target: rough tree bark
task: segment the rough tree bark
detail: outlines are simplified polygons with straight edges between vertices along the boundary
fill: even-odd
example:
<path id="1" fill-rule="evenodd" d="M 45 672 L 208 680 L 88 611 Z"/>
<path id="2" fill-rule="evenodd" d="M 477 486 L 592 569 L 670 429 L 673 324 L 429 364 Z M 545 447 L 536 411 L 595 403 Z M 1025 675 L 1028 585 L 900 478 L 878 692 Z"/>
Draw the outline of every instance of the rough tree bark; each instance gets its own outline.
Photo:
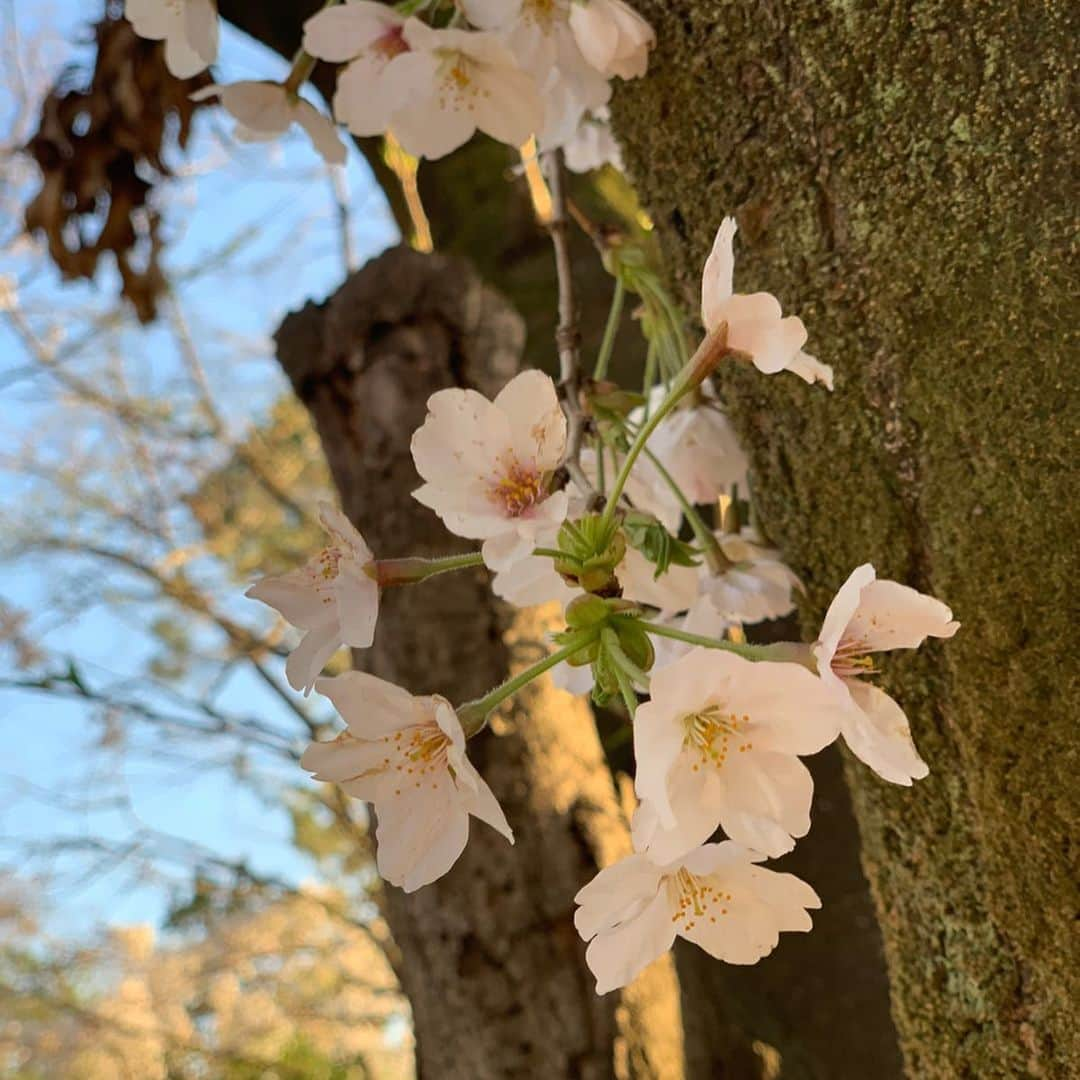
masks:
<path id="1" fill-rule="evenodd" d="M 652 1077 L 675 1080 L 682 1075 L 681 1024 L 673 964 L 659 964 L 624 994 L 597 998 L 572 921 L 573 895 L 597 870 L 629 850 L 628 830 L 588 708 L 542 679 L 503 712 L 494 730 L 470 744 L 470 753 L 502 803 L 518 837 L 513 849 L 493 831 L 477 823 L 464 856 L 446 878 L 412 895 L 386 890 L 386 915 L 401 953 L 404 988 L 415 1012 L 420 1074 L 437 1080 L 524 1077 Z M 279 359 L 316 422 L 343 505 L 377 552 L 427 554 L 462 549 L 429 512 L 407 496 L 418 483 L 409 450 L 410 435 L 423 421 L 427 396 L 446 386 L 472 386 L 492 395 L 517 367 L 524 334 L 520 317 L 461 260 L 393 249 L 351 277 L 327 303 L 288 317 L 277 334 Z M 369 670 L 418 692 L 441 692 L 455 702 L 478 696 L 512 671 L 545 655 L 542 637 L 550 622 L 536 612 L 514 615 L 493 601 L 483 572 L 441 577 L 436 583 L 386 594 L 375 647 L 355 658 Z"/>
<path id="2" fill-rule="evenodd" d="M 886 664 L 885 683 L 905 705 L 932 775 L 910 790 L 885 785 L 859 765 L 848 768 L 889 963 L 895 1015 L 909 1074 L 917 1078 L 1077 1076 L 1080 1066 L 1075 1010 L 1080 994 L 1076 838 L 1080 812 L 1076 666 L 1069 604 L 1077 523 L 1069 453 L 1078 415 L 1066 392 L 1077 371 L 1067 309 L 1076 121 L 1066 97 L 1075 80 L 1076 8 L 1049 0 L 913 0 L 889 4 L 808 0 L 639 0 L 660 33 L 648 80 L 620 88 L 614 113 L 631 172 L 690 296 L 720 216 L 734 211 L 740 223 L 736 287 L 774 291 L 811 326 L 811 349 L 838 369 L 833 396 L 790 379 L 730 372 L 725 391 L 752 454 L 761 521 L 810 588 L 804 615 L 810 631 L 847 571 L 861 562 L 948 600 L 964 625 L 956 640 Z"/>

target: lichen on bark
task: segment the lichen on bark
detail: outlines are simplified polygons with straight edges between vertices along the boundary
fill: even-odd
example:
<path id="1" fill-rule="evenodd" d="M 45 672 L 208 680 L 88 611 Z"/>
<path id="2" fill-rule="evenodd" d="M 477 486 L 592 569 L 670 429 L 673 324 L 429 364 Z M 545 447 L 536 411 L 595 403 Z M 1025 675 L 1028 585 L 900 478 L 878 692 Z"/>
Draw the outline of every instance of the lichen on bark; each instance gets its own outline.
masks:
<path id="1" fill-rule="evenodd" d="M 810 0 L 640 0 L 660 39 L 647 79 L 620 88 L 613 111 L 631 173 L 689 297 L 720 216 L 735 212 L 740 224 L 735 287 L 775 291 L 811 328 L 810 349 L 837 369 L 836 393 L 739 369 L 724 378 L 724 392 L 750 450 L 760 522 L 808 584 L 803 616 L 809 631 L 849 570 L 863 562 L 950 602 L 964 627 L 953 641 L 886 662 L 885 685 L 903 702 L 932 775 L 911 790 L 891 787 L 850 761 L 848 770 L 890 968 L 894 1011 L 909 1074 L 921 1078 L 1079 1074 L 1075 1002 L 1080 999 L 1076 838 L 1080 821 L 1078 691 L 1068 603 L 1078 522 L 1069 470 L 1077 425 L 1075 341 L 1068 320 L 1071 198 L 1077 124 L 1066 97 L 1075 73 L 1076 16 L 1059 3 L 935 0 L 890 4 Z"/>

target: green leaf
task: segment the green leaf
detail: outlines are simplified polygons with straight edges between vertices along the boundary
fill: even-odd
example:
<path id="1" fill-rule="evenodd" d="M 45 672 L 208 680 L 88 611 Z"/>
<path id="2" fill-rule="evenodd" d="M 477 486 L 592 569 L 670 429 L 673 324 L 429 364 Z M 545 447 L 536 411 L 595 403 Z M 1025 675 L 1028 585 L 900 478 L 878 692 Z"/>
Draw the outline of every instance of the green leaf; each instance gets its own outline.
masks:
<path id="1" fill-rule="evenodd" d="M 656 566 L 654 577 L 659 578 L 671 565 L 696 566 L 700 564 L 693 546 L 675 537 L 653 516 L 640 511 L 632 511 L 624 517 L 622 527 L 629 545 L 639 551 Z"/>

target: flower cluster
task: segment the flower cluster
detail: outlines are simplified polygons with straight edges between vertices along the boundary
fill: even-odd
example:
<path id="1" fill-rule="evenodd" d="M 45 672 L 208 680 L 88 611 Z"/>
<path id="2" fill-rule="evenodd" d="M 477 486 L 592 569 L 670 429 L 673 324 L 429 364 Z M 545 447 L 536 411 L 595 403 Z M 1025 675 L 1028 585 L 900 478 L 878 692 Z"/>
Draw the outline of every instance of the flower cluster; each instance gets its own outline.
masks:
<path id="1" fill-rule="evenodd" d="M 853 753 L 886 780 L 907 785 L 927 774 L 902 708 L 874 683 L 874 653 L 919 647 L 927 637 L 949 638 L 959 628 L 945 604 L 897 582 L 878 580 L 871 564 L 858 567 L 836 594 L 814 643 L 747 644 L 744 627 L 791 612 L 799 581 L 749 524 L 749 465 L 710 377 L 721 364 L 745 361 L 767 375 L 786 370 L 832 388 L 832 370 L 803 352 L 807 329 L 770 294 L 733 292 L 733 219 L 720 226 L 701 284 L 704 340 L 674 371 L 651 366 L 641 394 L 618 390 L 605 380 L 608 340 L 578 402 L 588 417 L 583 447 L 572 450 L 565 404 L 551 378 L 537 370 L 520 373 L 492 401 L 469 389 L 447 389 L 434 394 L 410 448 L 421 483 L 412 496 L 437 514 L 452 534 L 481 543 L 477 552 L 440 559 L 377 559 L 350 523 L 329 507 L 322 512 L 331 545 L 298 571 L 262 580 L 249 591 L 306 633 L 288 660 L 291 685 L 327 695 L 348 725 L 335 739 L 308 747 L 303 766 L 377 809 L 378 866 L 386 880 L 411 891 L 449 871 L 467 843 L 470 816 L 481 819 L 513 842 L 513 834 L 494 795 L 466 757 L 466 745 L 507 697 L 546 671 L 599 704 L 621 702 L 632 727 L 638 804 L 632 823 L 633 855 L 603 870 L 578 893 L 576 922 L 600 993 L 624 985 L 682 935 L 726 963 L 752 964 L 776 947 L 781 931 L 808 931 L 819 899 L 808 883 L 760 864 L 787 853 L 811 828 L 812 776 L 803 761 L 842 736 Z M 558 600 L 565 614 L 549 655 L 481 698 L 455 706 L 439 695 L 417 696 L 366 673 L 318 677 L 330 656 L 341 644 L 363 649 L 373 642 L 381 590 L 467 567 L 487 567 L 496 593 L 519 606 Z M 574 6 L 556 40 L 531 22 L 539 6 L 464 3 L 477 23 L 504 28 L 498 39 L 475 34 L 471 47 L 588 58 L 619 75 L 638 71 L 629 28 L 602 55 L 580 44 L 580 25 L 601 11 L 623 18 L 619 4 Z M 624 252 L 616 272 L 618 303 L 626 287 L 670 312 L 674 305 Z M 676 357 L 683 347 L 676 320 L 653 320 L 645 328 L 658 352 Z M 356 3 L 320 16 L 346 49 L 347 32 L 373 5 Z M 385 33 L 416 35 L 408 20 L 380 8 Z M 523 22 L 506 31 L 507 7 Z"/>
<path id="2" fill-rule="evenodd" d="M 622 0 L 411 0 L 393 6 L 368 0 L 329 4 L 305 22 L 303 49 L 285 83 L 244 81 L 205 88 L 202 97 L 215 96 L 236 120 L 240 139 L 272 139 L 296 123 L 305 130 L 328 163 L 343 163 L 345 150 L 331 121 L 296 93 L 318 59 L 341 66 L 333 99 L 334 117 L 357 137 L 390 133 L 415 157 L 439 158 L 467 142 L 477 130 L 518 148 L 534 137 L 542 149 L 566 148 L 569 166 L 586 170 L 620 158 L 606 122 L 612 78 L 631 79 L 644 75 L 655 36 L 647 23 Z M 218 20 L 215 0 L 127 0 L 125 13 L 140 36 L 164 41 L 167 66 L 178 77 L 190 77 L 216 61 Z"/>

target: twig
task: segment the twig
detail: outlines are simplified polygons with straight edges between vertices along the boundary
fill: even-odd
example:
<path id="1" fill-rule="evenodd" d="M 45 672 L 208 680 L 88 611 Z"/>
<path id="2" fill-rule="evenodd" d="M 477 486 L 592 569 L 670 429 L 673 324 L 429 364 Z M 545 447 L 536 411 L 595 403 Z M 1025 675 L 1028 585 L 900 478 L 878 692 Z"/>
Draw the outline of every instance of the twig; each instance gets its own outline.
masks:
<path id="1" fill-rule="evenodd" d="M 600 501 L 600 497 L 585 475 L 579 462 L 586 422 L 580 399 L 581 377 L 579 350 L 580 334 L 578 329 L 568 237 L 569 223 L 565 185 L 565 171 L 563 151 L 556 150 L 546 155 L 545 166 L 552 202 L 551 219 L 548 226 L 554 248 L 558 290 L 558 304 L 559 320 L 556 337 L 560 368 L 559 390 L 567 420 L 567 451 L 564 465 L 570 478 L 586 497 L 591 508 Z"/>

